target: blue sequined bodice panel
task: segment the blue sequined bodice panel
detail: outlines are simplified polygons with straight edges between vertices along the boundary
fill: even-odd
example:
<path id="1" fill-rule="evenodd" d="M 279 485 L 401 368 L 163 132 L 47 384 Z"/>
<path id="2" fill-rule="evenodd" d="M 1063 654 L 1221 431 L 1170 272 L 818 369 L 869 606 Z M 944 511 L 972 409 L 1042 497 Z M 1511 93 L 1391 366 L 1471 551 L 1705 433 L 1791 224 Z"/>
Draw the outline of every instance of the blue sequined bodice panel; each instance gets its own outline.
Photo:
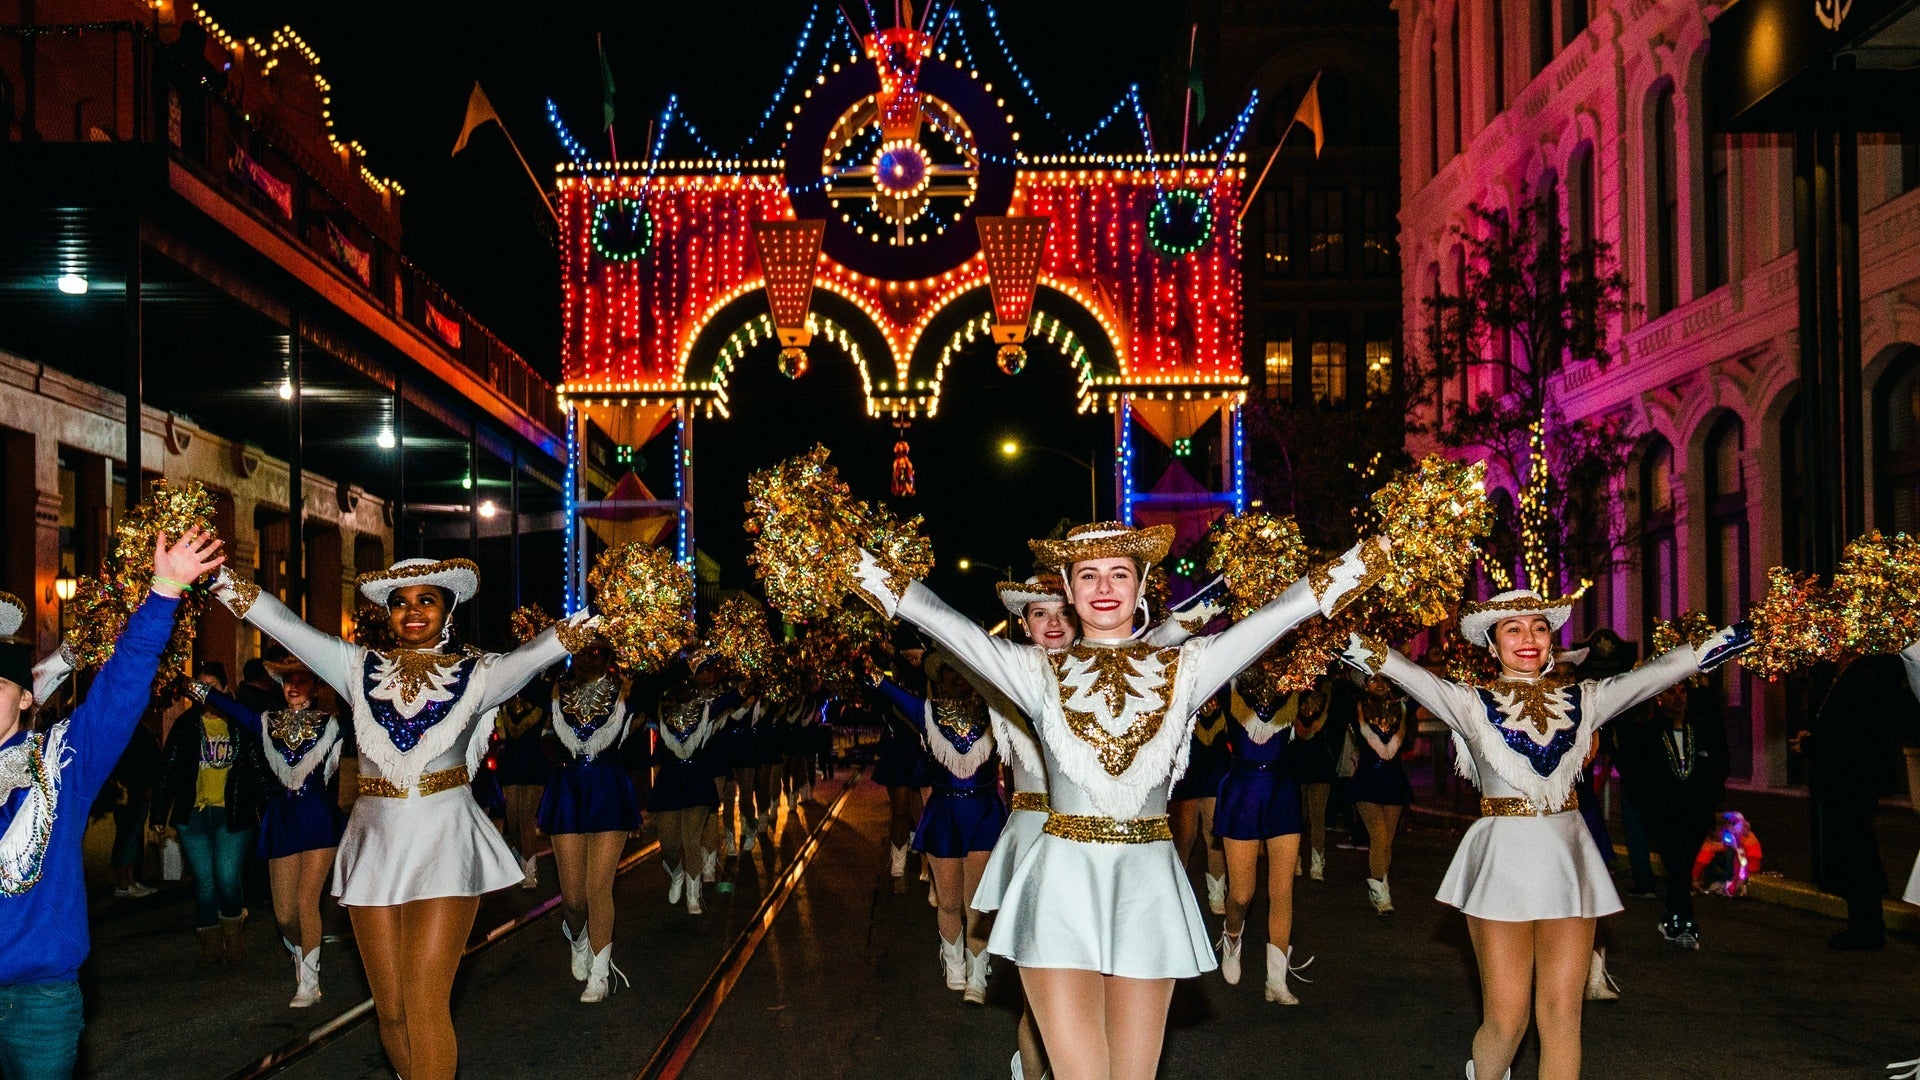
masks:
<path id="1" fill-rule="evenodd" d="M 1543 778 L 1552 776 L 1566 754 L 1574 745 L 1580 728 L 1581 710 L 1581 694 L 1578 686 L 1567 687 L 1569 703 L 1566 714 L 1569 725 L 1556 733 L 1543 745 L 1523 731 L 1517 731 L 1505 726 L 1505 717 L 1496 698 L 1490 690 L 1483 688 L 1478 690 L 1487 720 L 1501 736 L 1509 748 L 1526 759 L 1534 771 Z"/>
<path id="2" fill-rule="evenodd" d="M 459 701 L 465 690 L 476 660 L 466 659 L 455 665 L 443 689 L 452 696 L 447 700 L 428 703 L 412 718 L 403 717 L 391 702 L 374 697 L 372 692 L 378 685 L 377 670 L 381 662 L 379 654 L 369 651 L 366 656 L 363 669 L 363 685 L 373 721 L 386 732 L 395 748 L 405 754 L 417 745 L 424 733 L 444 719 Z"/>

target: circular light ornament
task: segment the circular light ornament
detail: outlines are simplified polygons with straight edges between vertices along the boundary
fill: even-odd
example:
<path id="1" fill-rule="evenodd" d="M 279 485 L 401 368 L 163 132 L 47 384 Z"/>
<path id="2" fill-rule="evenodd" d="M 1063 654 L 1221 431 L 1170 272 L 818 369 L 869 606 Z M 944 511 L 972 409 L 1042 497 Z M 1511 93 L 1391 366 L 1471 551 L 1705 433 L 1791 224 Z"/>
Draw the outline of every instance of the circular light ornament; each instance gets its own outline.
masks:
<path id="1" fill-rule="evenodd" d="M 1154 249 L 1164 257 L 1178 259 L 1191 254 L 1211 240 L 1214 226 L 1214 216 L 1210 198 L 1205 193 L 1187 189 L 1171 189 L 1161 192 L 1156 198 L 1148 216 L 1148 238 Z"/>
<path id="2" fill-rule="evenodd" d="M 781 350 L 778 361 L 778 371 L 791 380 L 797 380 L 806 374 L 809 366 L 809 359 L 804 349 L 797 347 L 788 347 Z"/>
<path id="3" fill-rule="evenodd" d="M 630 262 L 641 258 L 650 251 L 653 237 L 653 221 L 643 203 L 633 198 L 619 197 L 605 200 L 595 206 L 590 236 L 593 247 L 601 257 L 613 262 Z"/>
<path id="4" fill-rule="evenodd" d="M 1004 344 L 999 349 L 997 355 L 997 366 L 1002 373 L 1009 376 L 1017 376 L 1023 371 L 1028 359 L 1026 351 L 1020 344 Z M 1010 453 L 1015 451 L 1004 451 Z"/>
<path id="5" fill-rule="evenodd" d="M 873 181 L 877 190 L 888 197 L 901 200 L 912 199 L 925 192 L 931 181 L 929 163 L 923 149 L 913 140 L 897 139 L 885 142 L 881 145 L 873 161 Z"/>

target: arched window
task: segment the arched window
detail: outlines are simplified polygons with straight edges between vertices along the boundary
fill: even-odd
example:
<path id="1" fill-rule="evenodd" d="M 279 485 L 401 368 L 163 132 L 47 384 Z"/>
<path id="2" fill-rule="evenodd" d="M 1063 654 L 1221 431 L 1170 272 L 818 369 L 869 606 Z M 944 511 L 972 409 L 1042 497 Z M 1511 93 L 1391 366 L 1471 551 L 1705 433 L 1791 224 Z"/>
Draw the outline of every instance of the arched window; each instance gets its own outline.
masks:
<path id="1" fill-rule="evenodd" d="M 1806 566 L 1809 562 L 1803 547 L 1805 540 L 1804 516 L 1806 511 L 1806 438 L 1801 397 L 1796 393 L 1794 400 L 1784 410 L 1780 424 L 1779 458 L 1780 462 L 1781 524 L 1782 551 L 1789 565 Z"/>
<path id="2" fill-rule="evenodd" d="M 1648 292 L 1648 316 L 1656 317 L 1677 307 L 1678 265 L 1678 183 L 1673 85 L 1664 81 L 1656 91 L 1650 119 L 1650 141 L 1652 149 L 1650 196 L 1653 222 L 1653 281 Z"/>
<path id="3" fill-rule="evenodd" d="M 1462 57 L 1460 24 L 1463 14 L 1460 5 L 1456 4 L 1449 27 L 1450 39 L 1452 110 L 1452 152 L 1456 155 L 1460 153 L 1464 145 Z"/>
<path id="4" fill-rule="evenodd" d="M 1705 491 L 1708 501 L 1708 615 L 1720 625 L 1739 617 L 1747 605 L 1748 522 L 1747 497 L 1743 476 L 1744 428 L 1739 417 L 1729 413 L 1713 426 L 1705 444 Z"/>
<path id="5" fill-rule="evenodd" d="M 1874 401 L 1876 526 L 1884 532 L 1904 531 L 1910 534 L 1920 530 L 1920 347 L 1907 346 L 1889 367 L 1876 388 Z"/>
<path id="6" fill-rule="evenodd" d="M 1728 163 L 1727 136 L 1716 131 L 1711 113 L 1707 106 L 1710 95 L 1702 94 L 1693 112 L 1699 117 L 1699 141 L 1702 155 L 1703 197 L 1701 212 L 1703 255 L 1701 294 L 1717 288 L 1728 281 L 1729 254 L 1727 247 Z"/>
<path id="7" fill-rule="evenodd" d="M 1657 434 L 1650 439 L 1643 453 L 1639 476 L 1639 514 L 1642 530 L 1640 569 L 1642 581 L 1642 642 L 1650 642 L 1654 618 L 1673 620 L 1679 612 L 1678 568 L 1672 467 L 1673 455 L 1671 445 Z"/>

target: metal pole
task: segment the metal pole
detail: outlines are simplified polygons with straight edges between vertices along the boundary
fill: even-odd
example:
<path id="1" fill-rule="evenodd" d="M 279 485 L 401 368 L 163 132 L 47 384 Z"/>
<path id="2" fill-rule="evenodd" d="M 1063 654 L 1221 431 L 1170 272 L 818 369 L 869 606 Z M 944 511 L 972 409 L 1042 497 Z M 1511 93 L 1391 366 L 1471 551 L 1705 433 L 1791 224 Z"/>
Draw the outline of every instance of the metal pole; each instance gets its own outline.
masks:
<path id="1" fill-rule="evenodd" d="M 143 251 L 140 236 L 141 214 L 137 197 L 132 204 L 129 225 L 130 231 L 124 307 L 124 399 L 126 493 L 125 500 L 128 509 L 139 503 L 144 493 L 142 449 L 144 382 L 144 334 L 142 304 Z"/>
<path id="2" fill-rule="evenodd" d="M 1844 509 L 1844 540 L 1860 536 L 1866 532 L 1865 442 L 1858 237 L 1859 209 L 1858 136 L 1851 108 L 1856 60 L 1851 54 L 1840 56 L 1834 84 L 1835 102 L 1833 114 L 1839 122 L 1836 170 L 1837 216 L 1835 251 L 1838 266 L 1841 426 L 1843 435 Z"/>
<path id="3" fill-rule="evenodd" d="M 289 317 L 289 352 L 287 377 L 292 393 L 288 403 L 289 474 L 288 491 L 289 540 L 286 555 L 286 585 L 288 606 L 296 612 L 304 612 L 303 602 L 306 592 L 304 577 L 304 350 L 300 315 L 296 307 Z"/>
<path id="4" fill-rule="evenodd" d="M 1829 490 L 1822 530 L 1831 568 L 1845 544 L 1846 484 L 1844 449 L 1851 434 L 1842 426 L 1842 382 L 1837 301 L 1838 262 L 1836 248 L 1835 141 L 1831 113 L 1824 95 L 1832 90 L 1829 82 L 1821 102 L 1820 132 L 1815 144 L 1814 225 L 1816 230 L 1819 360 L 1821 371 L 1821 405 L 1823 416 L 1824 452 L 1813 460 L 1822 463 L 1821 483 Z"/>
<path id="5" fill-rule="evenodd" d="M 1811 116 L 1804 116 L 1794 137 L 1793 152 L 1794 177 L 1793 212 L 1798 317 L 1799 391 L 1803 433 L 1804 489 L 1801 551 L 1794 553 L 1804 571 L 1823 574 L 1831 569 L 1834 556 L 1825 543 L 1828 500 L 1832 494 L 1820 478 L 1821 462 L 1828 451 L 1820 387 L 1818 279 L 1814 246 L 1817 233 L 1814 225 L 1817 127 Z"/>

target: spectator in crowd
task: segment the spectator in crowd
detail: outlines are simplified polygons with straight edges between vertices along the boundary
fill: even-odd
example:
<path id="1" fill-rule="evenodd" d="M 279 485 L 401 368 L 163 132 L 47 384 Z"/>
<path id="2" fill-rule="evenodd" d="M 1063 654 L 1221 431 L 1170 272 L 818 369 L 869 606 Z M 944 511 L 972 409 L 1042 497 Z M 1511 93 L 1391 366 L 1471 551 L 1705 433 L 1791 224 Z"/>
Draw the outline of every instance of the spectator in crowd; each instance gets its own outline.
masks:
<path id="1" fill-rule="evenodd" d="M 110 784 L 118 788 L 117 802 L 113 807 L 115 837 L 111 860 L 116 898 L 136 898 L 150 895 L 156 890 L 138 880 L 144 860 L 148 819 L 153 788 L 159 773 L 161 753 L 158 731 L 161 718 L 158 710 L 148 707 L 132 731 L 131 738 L 109 777 Z"/>
<path id="2" fill-rule="evenodd" d="M 1658 928 L 1662 938 L 1683 949 L 1698 949 L 1699 938 L 1692 893 L 1692 865 L 1702 840 L 1711 832 L 1730 768 L 1724 720 L 1717 694 L 1707 686 L 1682 683 L 1665 691 L 1654 699 L 1651 719 L 1626 732 L 1622 747 L 1623 762 L 1640 778 L 1629 796 L 1637 799 L 1649 840 L 1660 854 L 1665 874 L 1666 915 Z"/>

